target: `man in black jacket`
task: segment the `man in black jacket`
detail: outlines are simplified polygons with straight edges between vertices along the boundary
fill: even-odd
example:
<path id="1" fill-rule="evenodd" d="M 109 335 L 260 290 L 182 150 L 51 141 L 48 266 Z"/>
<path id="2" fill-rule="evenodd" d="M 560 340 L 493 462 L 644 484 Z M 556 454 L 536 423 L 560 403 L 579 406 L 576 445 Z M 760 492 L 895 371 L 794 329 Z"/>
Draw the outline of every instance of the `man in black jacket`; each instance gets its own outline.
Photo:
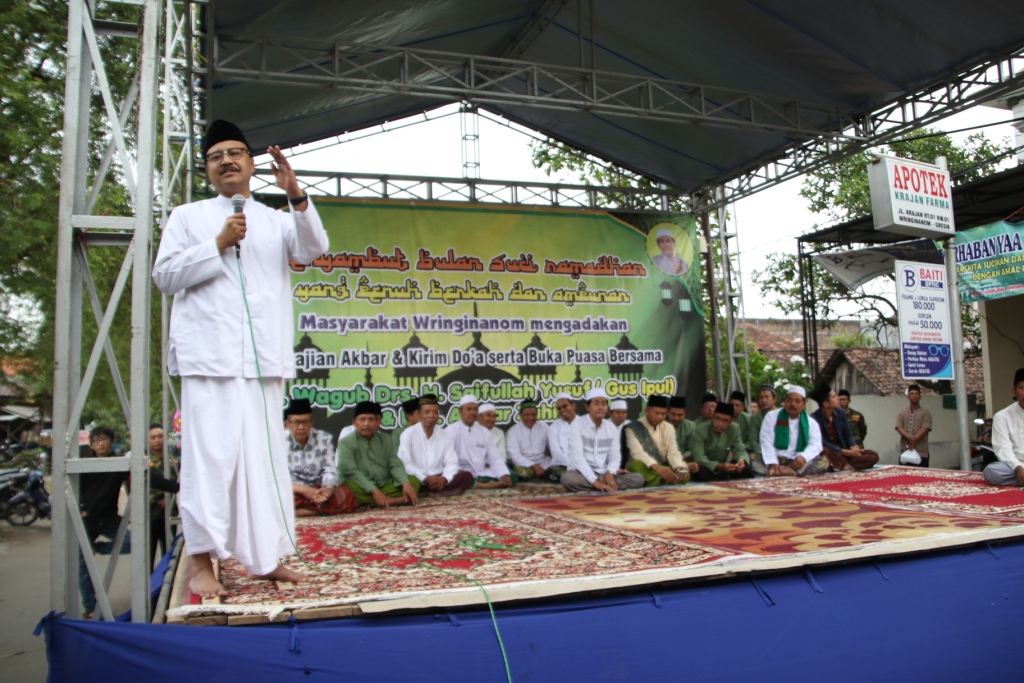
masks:
<path id="1" fill-rule="evenodd" d="M 819 408 L 810 417 L 818 422 L 822 436 L 823 454 L 828 460 L 832 468 L 837 471 L 869 469 L 878 462 L 878 455 L 875 451 L 865 450 L 856 444 L 854 436 L 845 412 L 839 406 L 837 394 L 826 384 L 821 384 L 812 391 L 810 396 L 819 404 Z"/>

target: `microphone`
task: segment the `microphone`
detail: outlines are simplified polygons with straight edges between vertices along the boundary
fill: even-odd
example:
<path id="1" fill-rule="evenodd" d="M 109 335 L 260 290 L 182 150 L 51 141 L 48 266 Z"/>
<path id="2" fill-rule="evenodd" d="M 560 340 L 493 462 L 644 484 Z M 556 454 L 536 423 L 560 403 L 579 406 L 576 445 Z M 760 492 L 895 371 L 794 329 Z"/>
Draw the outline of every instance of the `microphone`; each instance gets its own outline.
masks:
<path id="1" fill-rule="evenodd" d="M 245 197 L 240 194 L 236 194 L 231 198 L 231 202 L 233 209 L 233 213 L 238 214 L 243 213 L 243 209 L 245 201 Z M 236 256 L 240 258 L 240 244 L 236 242 L 235 246 Z"/>

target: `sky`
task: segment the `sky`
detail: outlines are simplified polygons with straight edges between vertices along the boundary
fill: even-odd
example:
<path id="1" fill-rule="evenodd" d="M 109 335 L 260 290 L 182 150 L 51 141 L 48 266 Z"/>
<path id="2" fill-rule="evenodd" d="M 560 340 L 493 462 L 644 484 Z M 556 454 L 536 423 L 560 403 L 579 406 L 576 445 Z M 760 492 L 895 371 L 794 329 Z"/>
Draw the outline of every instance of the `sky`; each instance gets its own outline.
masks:
<path id="1" fill-rule="evenodd" d="M 381 128 L 365 130 L 340 138 L 343 142 L 324 147 L 331 140 L 294 148 L 288 152 L 294 169 L 443 177 L 462 177 L 461 124 L 456 104 L 420 116 L 386 124 L 387 132 L 379 132 Z M 796 237 L 828 224 L 829 217 L 812 213 L 807 207 L 808 202 L 798 195 L 803 179 L 797 178 L 738 201 L 729 208 L 738 237 L 743 284 L 745 315 L 750 318 L 784 317 L 768 298 L 757 296 L 753 273 L 765 268 L 771 252 L 796 252 Z M 579 176 L 567 173 L 549 176 L 532 165 L 530 142 L 540 135 L 488 113 L 479 117 L 480 153 L 480 178 L 510 181 L 580 183 Z M 942 120 L 933 127 L 946 131 L 1006 121 L 1013 117 L 1010 111 L 980 106 Z M 952 135 L 955 141 L 961 143 L 974 132 L 981 132 L 996 143 L 1012 142 L 1015 130 L 1008 123 Z M 268 163 L 269 156 L 257 157 L 257 163 Z M 1008 161 L 1003 166 L 1011 166 L 1016 162 Z"/>

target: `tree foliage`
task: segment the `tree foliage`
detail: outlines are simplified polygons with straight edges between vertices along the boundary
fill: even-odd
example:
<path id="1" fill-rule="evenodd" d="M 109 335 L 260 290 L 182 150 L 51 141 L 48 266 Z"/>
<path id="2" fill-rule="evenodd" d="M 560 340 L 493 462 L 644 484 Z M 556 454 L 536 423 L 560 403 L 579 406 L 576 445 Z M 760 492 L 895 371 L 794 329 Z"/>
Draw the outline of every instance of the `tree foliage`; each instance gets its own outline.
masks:
<path id="1" fill-rule="evenodd" d="M 52 398 L 55 316 L 55 283 L 58 201 L 63 133 L 67 4 L 58 0 L 4 3 L 0 10 L 4 31 L 0 33 L 0 191 L 5 199 L 0 204 L 0 360 L 18 359 L 21 367 L 32 368 L 19 378 L 31 387 L 37 400 L 49 410 Z M 136 57 L 137 41 L 101 35 L 97 36 L 116 107 L 121 107 L 128 91 Z M 87 256 L 102 306 L 106 304 L 125 252 L 121 248 L 89 249 Z M 132 211 L 122 180 L 123 172 L 115 158 L 93 212 L 98 214 L 131 215 Z M 109 139 L 103 102 L 94 87 L 91 102 L 88 186 Z M 127 292 L 117 309 L 111 339 L 123 377 L 128 377 L 130 296 Z M 119 406 L 104 361 L 97 375 L 85 416 Z M 140 9 L 125 5 L 101 6 L 96 18 L 137 23 Z M 83 302 L 83 367 L 98 329 L 87 300 Z M 135 112 L 126 125 L 126 137 L 134 138 Z"/>
<path id="2" fill-rule="evenodd" d="M 980 133 L 969 136 L 964 145 L 957 145 L 950 136 L 926 128 L 877 151 L 909 159 L 932 163 L 938 156 L 946 156 L 954 185 L 965 183 L 996 171 L 1010 149 L 1008 145 L 996 145 Z M 807 199 L 811 210 L 827 217 L 833 222 L 843 222 L 869 215 L 871 211 L 868 171 L 871 155 L 863 152 L 808 174 L 799 193 Z M 844 314 L 862 318 L 875 333 L 876 339 L 888 334 L 898 325 L 897 312 L 892 292 L 871 282 L 857 290 L 850 290 L 816 263 L 812 263 L 813 293 L 818 320 L 827 325 Z M 760 291 L 768 296 L 774 306 L 787 315 L 800 315 L 800 280 L 798 255 L 790 252 L 775 252 L 768 255 L 766 268 L 753 272 L 753 278 Z M 965 341 L 975 349 L 979 349 L 977 317 L 968 305 L 963 310 Z"/>

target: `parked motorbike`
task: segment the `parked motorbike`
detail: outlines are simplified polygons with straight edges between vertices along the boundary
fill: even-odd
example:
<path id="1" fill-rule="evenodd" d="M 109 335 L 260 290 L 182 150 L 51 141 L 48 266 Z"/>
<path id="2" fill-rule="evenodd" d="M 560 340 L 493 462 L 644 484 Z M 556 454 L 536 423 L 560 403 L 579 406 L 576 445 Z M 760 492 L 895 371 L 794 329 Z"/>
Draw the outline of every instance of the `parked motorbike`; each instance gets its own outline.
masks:
<path id="1" fill-rule="evenodd" d="M 5 512 L 10 499 L 25 489 L 28 482 L 30 471 L 29 467 L 28 468 L 16 469 L 0 470 L 0 516 Z"/>
<path id="2" fill-rule="evenodd" d="M 8 523 L 15 526 L 28 526 L 41 517 L 49 518 L 51 510 L 49 493 L 45 485 L 42 472 L 38 470 L 33 470 L 29 474 L 25 489 L 11 498 L 8 502 L 4 515 Z"/>

